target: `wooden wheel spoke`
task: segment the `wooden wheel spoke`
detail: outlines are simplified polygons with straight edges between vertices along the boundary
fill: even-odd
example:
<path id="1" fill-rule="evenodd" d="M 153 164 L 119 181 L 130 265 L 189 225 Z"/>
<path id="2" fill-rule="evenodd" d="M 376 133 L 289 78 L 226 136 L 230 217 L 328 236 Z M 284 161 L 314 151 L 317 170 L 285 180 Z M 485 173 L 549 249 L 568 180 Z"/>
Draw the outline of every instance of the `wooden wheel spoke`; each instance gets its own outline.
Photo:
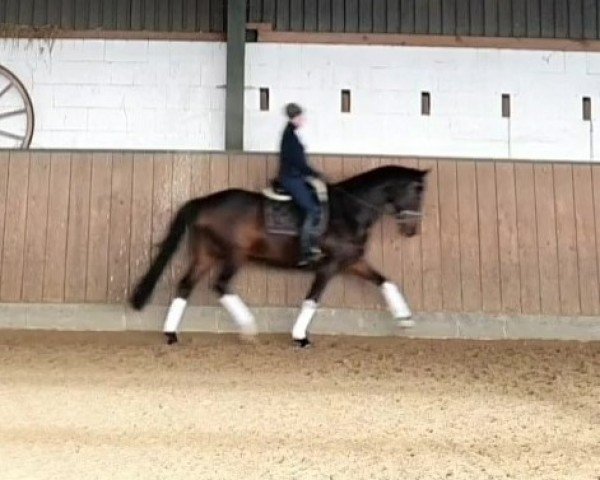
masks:
<path id="1" fill-rule="evenodd" d="M 24 136 L 15 134 L 2 130 L 0 130 L 0 136 L 1 136 L 12 139 L 21 141 L 26 137 Z"/>
<path id="2" fill-rule="evenodd" d="M 3 127 L 6 129 L 0 129 L 0 139 L 6 138 L 15 141 L 18 145 L 13 148 L 27 149 L 30 145 L 34 129 L 34 113 L 31 99 L 25 87 L 22 83 L 11 71 L 0 65 L 0 104 L 0 108 L 5 111 L 0 111 L 0 125 L 4 119 L 7 119 L 21 116 L 25 117 L 26 122 L 24 134 L 14 133 L 14 128 L 6 126 Z M 14 104 L 11 100 L 7 101 L 8 94 L 13 88 L 16 94 L 20 99 L 22 103 Z M 21 130 L 17 128 L 17 131 Z"/>
<path id="3" fill-rule="evenodd" d="M 12 82 L 13 81 L 9 81 L 8 85 L 1 90 L 0 91 L 0 98 L 10 90 L 14 85 Z"/>
<path id="4" fill-rule="evenodd" d="M 23 109 L 21 109 L 0 113 L 0 119 L 2 119 L 14 116 L 25 114 L 27 113 L 27 111 L 24 107 Z"/>

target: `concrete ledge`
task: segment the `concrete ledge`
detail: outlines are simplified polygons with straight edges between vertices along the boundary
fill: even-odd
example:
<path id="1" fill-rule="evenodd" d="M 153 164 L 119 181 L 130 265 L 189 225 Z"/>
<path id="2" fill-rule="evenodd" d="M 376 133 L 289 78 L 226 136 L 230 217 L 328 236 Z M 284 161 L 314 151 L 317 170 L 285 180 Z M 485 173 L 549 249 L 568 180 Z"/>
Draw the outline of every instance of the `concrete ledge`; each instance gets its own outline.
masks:
<path id="1" fill-rule="evenodd" d="M 591 341 L 600 339 L 600 317 L 516 316 L 452 313 L 420 313 L 414 316 L 416 327 L 406 330 L 397 328 L 395 321 L 385 312 L 371 310 L 333 309 L 324 308 L 318 312 L 311 326 L 311 332 L 317 334 L 383 336 L 399 336 L 415 338 L 509 339 L 546 339 Z M 90 304 L 0 304 L 0 329 L 35 329 L 91 331 L 161 331 L 167 307 L 159 306 L 149 306 L 142 312 L 135 312 L 122 305 Z M 182 326 L 182 331 L 225 333 L 238 331 L 222 308 L 213 306 L 191 306 L 187 309 Z M 261 307 L 253 309 L 257 319 L 259 331 L 267 333 L 289 333 L 299 309 L 292 308 Z"/>

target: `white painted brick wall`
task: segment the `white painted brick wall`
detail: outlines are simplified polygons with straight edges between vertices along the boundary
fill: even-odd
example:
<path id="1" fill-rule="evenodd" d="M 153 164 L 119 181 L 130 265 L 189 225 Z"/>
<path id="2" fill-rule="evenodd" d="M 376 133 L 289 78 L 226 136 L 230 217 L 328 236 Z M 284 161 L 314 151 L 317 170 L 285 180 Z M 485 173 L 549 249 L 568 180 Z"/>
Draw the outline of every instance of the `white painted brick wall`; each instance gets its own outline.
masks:
<path id="1" fill-rule="evenodd" d="M 11 70 L 24 83 L 32 98 L 36 119 L 32 148 L 188 149 L 217 150 L 224 149 L 224 126 L 225 106 L 223 85 L 225 81 L 225 49 L 222 43 L 137 41 L 76 40 L 56 40 L 50 50 L 47 41 L 0 40 L 0 64 Z"/>
<path id="2" fill-rule="evenodd" d="M 309 123 L 302 133 L 309 152 L 541 159 L 556 160 L 600 160 L 600 127 L 594 129 L 580 117 L 582 96 L 592 97 L 593 118 L 600 118 L 600 53 L 448 48 L 266 44 L 248 44 L 246 57 L 245 148 L 251 151 L 277 151 L 284 120 L 281 110 L 286 102 L 296 101 L 306 106 Z M 25 84 L 32 97 L 36 115 L 36 127 L 32 148 L 224 149 L 226 45 L 222 43 L 138 41 L 56 40 L 51 48 L 44 41 L 0 40 L 0 63 L 14 72 Z M 340 89 L 351 89 L 352 113 L 340 113 Z M 271 110 L 259 112 L 259 90 L 262 86 L 270 89 Z M 431 92 L 431 117 L 420 116 L 421 91 Z M 501 94 L 511 94 L 512 119 L 501 118 Z"/>
<path id="3" fill-rule="evenodd" d="M 600 160 L 600 126 L 592 131 L 589 122 L 582 121 L 582 96 L 592 97 L 593 118 L 600 118 L 600 53 L 416 47 L 266 44 L 248 44 L 246 57 L 245 148 L 251 151 L 273 151 L 278 148 L 279 136 L 285 120 L 282 114 L 283 105 L 292 100 L 301 103 L 307 109 L 308 123 L 302 134 L 310 153 L 346 153 L 540 159 L 557 160 Z M 270 89 L 271 109 L 267 112 L 260 112 L 258 89 L 262 86 Z M 340 89 L 351 89 L 352 113 L 340 113 Z M 431 116 L 425 117 L 420 114 L 422 90 L 431 92 Z M 501 97 L 503 93 L 511 94 L 511 120 L 501 118 Z"/>

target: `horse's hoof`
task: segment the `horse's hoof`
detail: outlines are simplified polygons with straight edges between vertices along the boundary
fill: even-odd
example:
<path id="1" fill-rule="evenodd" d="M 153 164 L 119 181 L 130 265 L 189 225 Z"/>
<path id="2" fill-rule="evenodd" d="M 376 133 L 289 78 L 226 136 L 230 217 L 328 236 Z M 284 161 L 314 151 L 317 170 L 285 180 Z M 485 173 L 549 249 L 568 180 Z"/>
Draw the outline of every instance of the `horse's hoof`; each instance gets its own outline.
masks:
<path id="1" fill-rule="evenodd" d="M 411 319 L 399 319 L 397 323 L 398 327 L 403 328 L 411 328 L 415 326 L 415 321 Z"/>
<path id="2" fill-rule="evenodd" d="M 294 343 L 296 347 L 304 349 L 309 348 L 311 348 L 313 344 L 312 343 L 308 338 L 305 338 L 301 339 L 294 339 Z"/>
<path id="3" fill-rule="evenodd" d="M 167 341 L 167 345 L 172 345 L 178 343 L 178 338 L 176 333 L 170 332 L 165 333 L 165 334 Z"/>

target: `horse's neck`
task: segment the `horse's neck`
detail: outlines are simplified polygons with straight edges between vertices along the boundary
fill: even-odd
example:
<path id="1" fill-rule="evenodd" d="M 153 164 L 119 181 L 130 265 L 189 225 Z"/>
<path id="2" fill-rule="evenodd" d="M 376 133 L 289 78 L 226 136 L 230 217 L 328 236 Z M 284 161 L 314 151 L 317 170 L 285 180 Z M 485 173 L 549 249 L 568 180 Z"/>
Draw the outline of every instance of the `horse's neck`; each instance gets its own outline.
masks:
<path id="1" fill-rule="evenodd" d="M 383 191 L 383 185 L 381 181 L 374 181 L 369 183 L 358 186 L 346 188 L 341 184 L 341 196 L 346 214 L 356 222 L 357 226 L 368 229 L 382 216 L 385 205 L 385 197 Z"/>

